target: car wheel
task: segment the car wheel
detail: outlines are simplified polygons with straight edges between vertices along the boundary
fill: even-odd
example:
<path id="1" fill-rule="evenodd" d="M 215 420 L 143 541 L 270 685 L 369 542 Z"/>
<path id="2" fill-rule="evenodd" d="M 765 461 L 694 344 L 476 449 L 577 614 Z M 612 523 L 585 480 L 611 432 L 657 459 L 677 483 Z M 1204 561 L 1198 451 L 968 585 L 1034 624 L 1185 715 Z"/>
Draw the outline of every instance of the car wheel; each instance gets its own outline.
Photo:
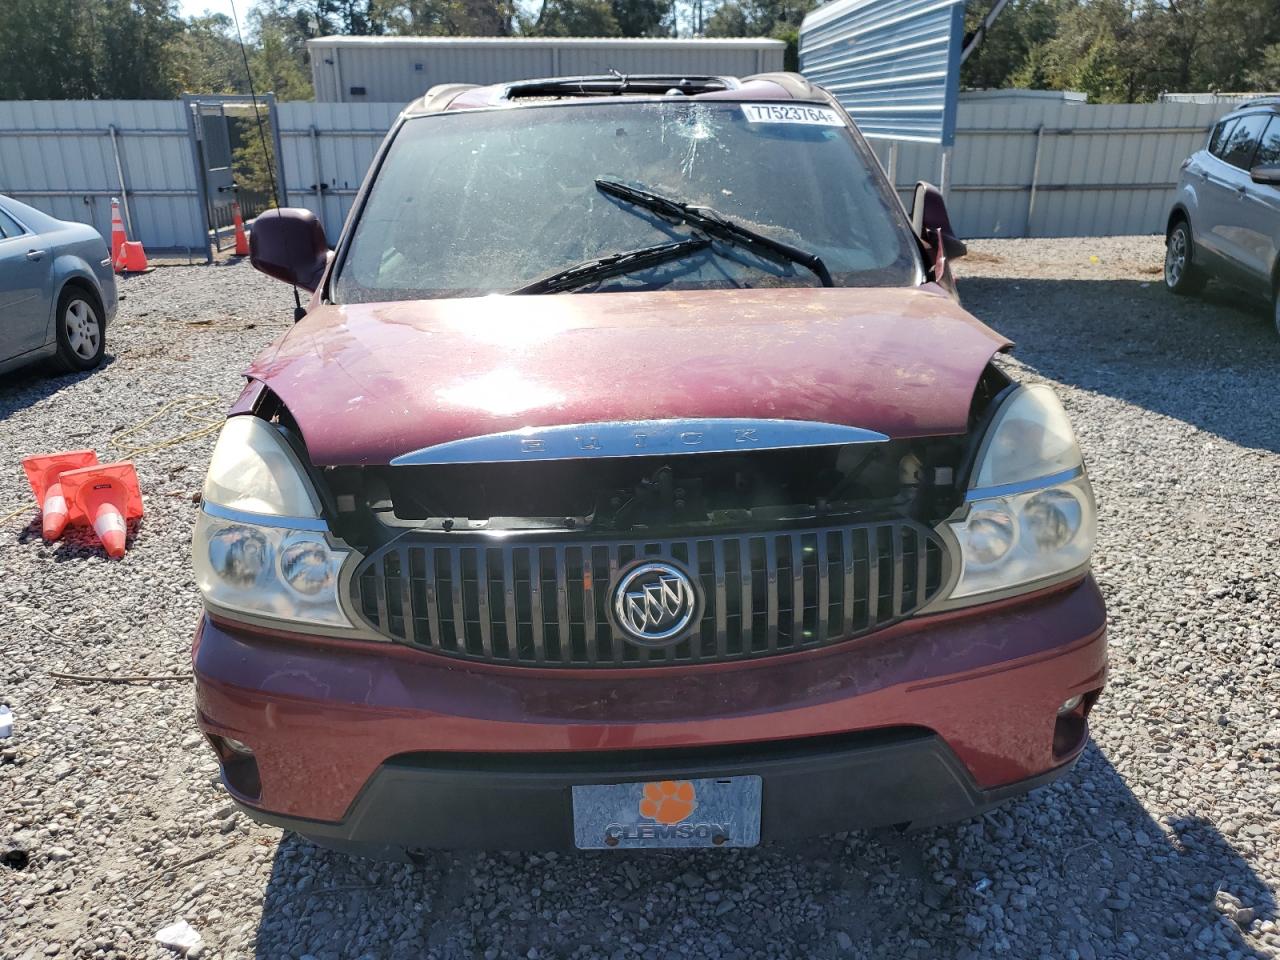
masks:
<path id="1" fill-rule="evenodd" d="M 1273 322 L 1277 335 L 1280 335 L 1280 283 L 1278 283 L 1276 289 L 1273 294 Z"/>
<path id="2" fill-rule="evenodd" d="M 1205 287 L 1206 278 L 1192 260 L 1193 249 L 1189 224 L 1184 220 L 1180 220 L 1174 226 L 1167 238 L 1164 271 L 1165 283 L 1169 290 L 1180 295 L 1190 295 L 1198 293 Z"/>
<path id="3" fill-rule="evenodd" d="M 57 365 L 66 371 L 82 371 L 92 369 L 100 364 L 105 351 L 105 332 L 102 312 L 96 300 L 82 288 L 68 285 L 62 292 L 59 298 L 56 315 Z"/>

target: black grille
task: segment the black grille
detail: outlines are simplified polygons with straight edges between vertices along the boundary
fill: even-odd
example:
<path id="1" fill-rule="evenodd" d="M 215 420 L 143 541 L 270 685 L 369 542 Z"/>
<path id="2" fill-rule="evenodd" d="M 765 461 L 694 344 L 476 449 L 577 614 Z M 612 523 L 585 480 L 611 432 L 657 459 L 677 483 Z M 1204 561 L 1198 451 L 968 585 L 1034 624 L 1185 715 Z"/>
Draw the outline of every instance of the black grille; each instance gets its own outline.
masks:
<path id="1" fill-rule="evenodd" d="M 653 540 L 494 539 L 465 534 L 441 535 L 406 534 L 364 559 L 351 580 L 353 605 L 371 629 L 389 638 L 450 656 L 493 663 L 535 666 L 624 667 L 741 660 L 820 647 L 865 633 L 906 617 L 932 600 L 948 579 L 948 556 L 939 536 L 909 520 L 841 527 Z M 662 650 L 630 644 L 613 626 L 608 615 L 610 587 L 628 565 L 648 557 L 675 561 L 696 575 L 704 600 L 701 621 L 691 636 Z"/>

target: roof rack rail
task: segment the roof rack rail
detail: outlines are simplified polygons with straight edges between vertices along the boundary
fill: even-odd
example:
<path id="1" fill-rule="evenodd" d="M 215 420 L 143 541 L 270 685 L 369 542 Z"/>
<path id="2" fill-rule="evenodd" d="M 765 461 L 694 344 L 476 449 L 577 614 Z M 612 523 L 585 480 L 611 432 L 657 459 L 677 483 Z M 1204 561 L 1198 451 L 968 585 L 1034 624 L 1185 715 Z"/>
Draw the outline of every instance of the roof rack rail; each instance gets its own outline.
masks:
<path id="1" fill-rule="evenodd" d="M 796 99 L 811 99 L 822 96 L 823 92 L 814 84 L 799 73 L 775 71 L 757 74 L 743 78 L 744 83 L 756 81 L 767 81 L 782 87 L 792 97 Z"/>
<path id="2" fill-rule="evenodd" d="M 422 96 L 418 98 L 406 107 L 407 112 L 439 112 L 446 108 L 451 101 L 466 90 L 474 89 L 479 85 L 471 83 L 441 83 L 433 86 Z"/>
<path id="3" fill-rule="evenodd" d="M 1267 95 L 1243 102 L 1239 107 L 1241 108 L 1260 106 L 1280 106 L 1280 95 Z"/>
<path id="4" fill-rule="evenodd" d="M 616 96 L 628 93 L 643 94 L 662 94 L 674 89 L 688 95 L 734 89 L 740 85 L 735 77 L 665 74 L 622 74 L 617 72 L 607 75 L 525 80 L 506 85 L 501 99 L 508 100 L 521 98 Z"/>

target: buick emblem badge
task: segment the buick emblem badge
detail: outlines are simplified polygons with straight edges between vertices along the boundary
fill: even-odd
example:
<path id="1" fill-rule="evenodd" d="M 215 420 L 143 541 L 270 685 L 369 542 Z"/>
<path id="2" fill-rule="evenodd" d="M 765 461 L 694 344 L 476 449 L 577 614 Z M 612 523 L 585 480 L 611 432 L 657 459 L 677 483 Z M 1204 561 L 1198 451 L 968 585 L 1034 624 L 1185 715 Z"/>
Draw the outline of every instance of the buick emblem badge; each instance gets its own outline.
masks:
<path id="1" fill-rule="evenodd" d="M 647 561 L 634 566 L 625 572 L 613 589 L 613 611 L 616 624 L 627 640 L 642 646 L 657 647 L 667 646 L 683 638 L 692 628 L 700 606 L 698 590 L 689 575 L 673 564 L 663 561 Z"/>

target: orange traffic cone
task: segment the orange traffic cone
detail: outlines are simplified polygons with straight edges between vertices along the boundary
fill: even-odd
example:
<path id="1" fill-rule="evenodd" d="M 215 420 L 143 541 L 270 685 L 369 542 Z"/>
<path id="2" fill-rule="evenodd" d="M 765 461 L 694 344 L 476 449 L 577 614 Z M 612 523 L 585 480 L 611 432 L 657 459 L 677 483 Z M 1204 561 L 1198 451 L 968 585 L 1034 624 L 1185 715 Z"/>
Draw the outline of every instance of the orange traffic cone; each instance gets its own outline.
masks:
<path id="1" fill-rule="evenodd" d="M 91 450 L 79 450 L 25 458 L 21 463 L 42 513 L 42 531 L 44 540 L 52 542 L 60 536 L 69 522 L 70 514 L 67 501 L 60 482 L 60 476 L 63 472 L 87 467 L 98 463 L 96 453 Z M 79 521 L 84 523 L 84 518 L 80 516 Z"/>
<path id="2" fill-rule="evenodd" d="M 110 244 L 112 264 L 116 263 L 119 257 L 121 247 L 127 238 L 121 214 L 120 199 L 112 197 L 111 202 L 111 231 Z"/>
<path id="3" fill-rule="evenodd" d="M 139 273 L 148 271 L 148 262 L 142 242 L 137 241 L 124 241 L 114 261 L 116 273 Z"/>
<path id="4" fill-rule="evenodd" d="M 235 234 L 235 255 L 241 257 L 249 255 L 249 245 L 243 222 L 240 206 L 238 200 L 233 200 L 232 204 L 233 222 Z"/>
<path id="5" fill-rule="evenodd" d="M 81 511 L 93 526 L 109 557 L 118 559 L 124 556 L 128 521 L 143 516 L 143 506 L 137 478 L 133 463 L 120 462 L 64 472 L 60 478 L 64 495 L 74 511 Z"/>

